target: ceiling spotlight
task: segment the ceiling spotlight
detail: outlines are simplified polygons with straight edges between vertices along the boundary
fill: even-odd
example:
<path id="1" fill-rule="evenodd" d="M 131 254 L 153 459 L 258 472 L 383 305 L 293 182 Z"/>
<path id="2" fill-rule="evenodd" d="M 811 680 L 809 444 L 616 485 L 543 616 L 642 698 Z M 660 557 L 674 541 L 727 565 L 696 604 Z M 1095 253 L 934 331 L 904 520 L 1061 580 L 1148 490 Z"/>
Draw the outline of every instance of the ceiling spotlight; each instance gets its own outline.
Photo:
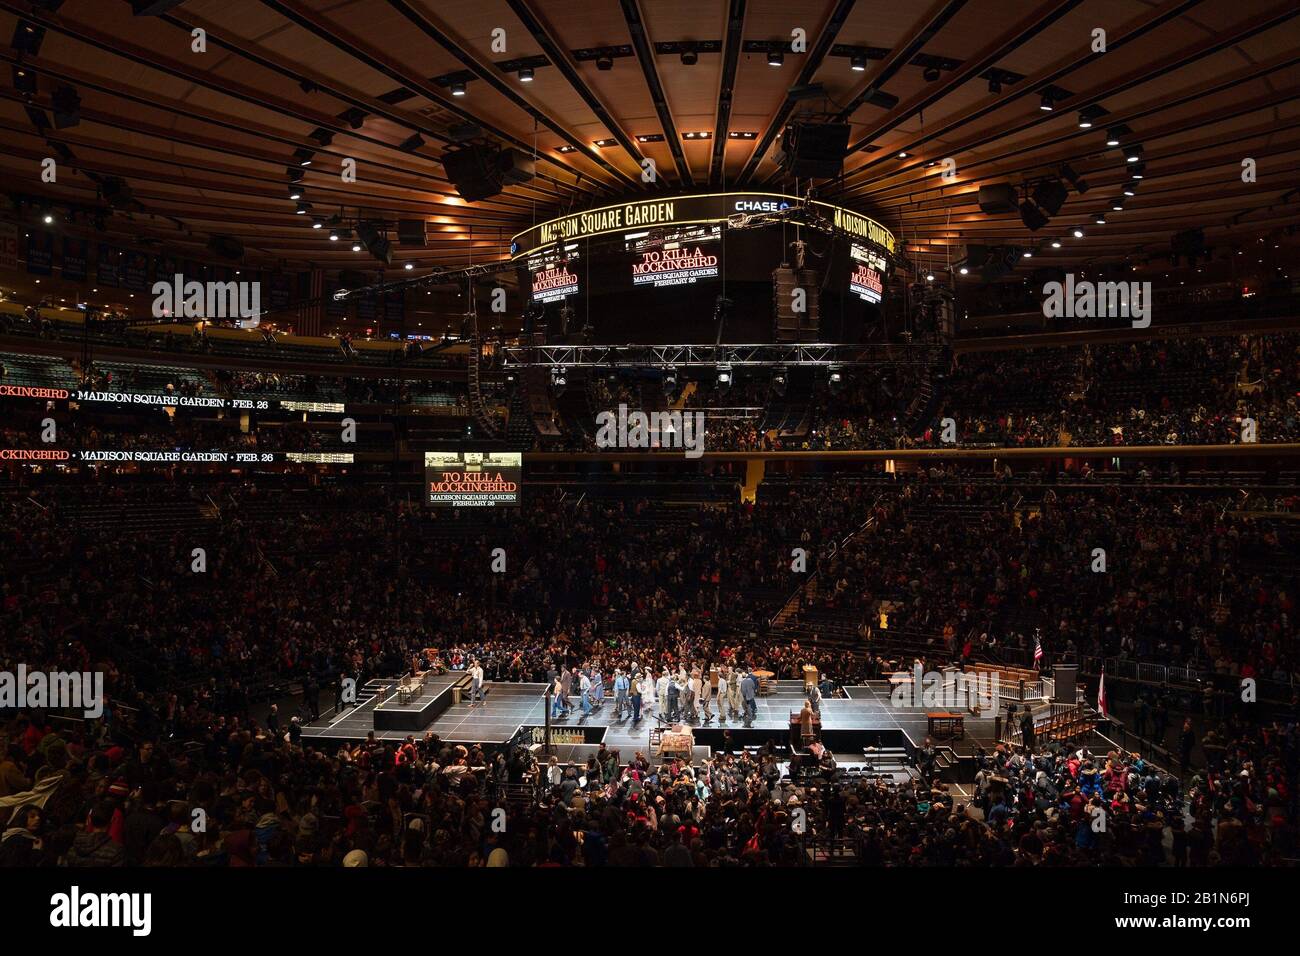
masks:
<path id="1" fill-rule="evenodd" d="M 353 252 L 358 252 L 362 251 L 362 246 L 360 242 L 354 241 L 351 248 Z"/>
<path id="2" fill-rule="evenodd" d="M 414 269 L 414 263 L 408 261 L 404 266 L 404 270 L 410 271 Z"/>
<path id="3" fill-rule="evenodd" d="M 774 67 L 779 67 L 783 65 L 784 61 L 784 53 L 779 50 L 773 50 L 768 52 L 767 59 L 767 65 Z"/>
<path id="4" fill-rule="evenodd" d="M 866 56 L 863 54 L 854 54 L 851 58 L 851 69 L 854 71 L 862 72 L 866 70 Z"/>
<path id="5" fill-rule="evenodd" d="M 1085 129 L 1093 127 L 1095 121 L 1099 119 L 1107 113 L 1105 109 L 1097 104 L 1093 104 L 1080 110 L 1078 116 L 1078 126 Z"/>
<path id="6" fill-rule="evenodd" d="M 1127 162 L 1132 163 L 1138 162 L 1141 158 L 1144 152 L 1143 147 L 1139 144 L 1125 147 L 1123 151 Z"/>
<path id="7" fill-rule="evenodd" d="M 1084 230 L 1080 228 L 1075 228 L 1072 232 L 1073 236 L 1078 239 L 1084 238 L 1085 234 Z"/>
<path id="8" fill-rule="evenodd" d="M 902 159 L 907 158 L 909 154 L 905 151 L 900 151 L 898 154 L 898 158 Z"/>
<path id="9" fill-rule="evenodd" d="M 1122 211 L 1124 207 L 1125 201 L 1123 197 L 1117 197 L 1112 200 L 1112 205 L 1111 207 L 1113 211 Z"/>
<path id="10" fill-rule="evenodd" d="M 608 55 L 598 56 L 595 62 L 599 71 L 608 71 L 612 70 L 613 62 L 613 58 Z"/>
<path id="11" fill-rule="evenodd" d="M 681 64 L 689 66 L 697 65 L 698 60 L 698 51 L 688 49 L 681 51 L 680 56 Z"/>
<path id="12" fill-rule="evenodd" d="M 43 222 L 48 225 L 53 223 L 54 219 L 53 215 L 47 212 L 43 217 Z"/>
<path id="13" fill-rule="evenodd" d="M 313 218 L 312 229 L 317 230 L 322 229 L 324 224 L 322 219 L 318 218 Z"/>
<path id="14" fill-rule="evenodd" d="M 288 195 L 291 200 L 298 200 L 302 198 L 303 192 L 302 187 L 298 185 L 290 185 L 288 188 Z"/>
<path id="15" fill-rule="evenodd" d="M 1104 212 L 1098 212 L 1095 217 L 1094 221 L 1098 224 L 1106 224 L 1106 218 Z"/>
<path id="16" fill-rule="evenodd" d="M 332 228 L 329 234 L 329 241 L 339 241 L 340 237 L 339 230 L 336 228 Z"/>
<path id="17" fill-rule="evenodd" d="M 1051 248 L 1057 249 L 1061 248 L 1062 244 L 1059 240 L 1053 240 L 1051 244 Z"/>
<path id="18" fill-rule="evenodd" d="M 1128 197 L 1131 197 L 1135 195 L 1136 187 L 1136 182 L 1131 182 L 1125 186 L 1123 190 L 1123 194 Z"/>
<path id="19" fill-rule="evenodd" d="M 1120 124 L 1108 129 L 1106 139 L 1107 146 L 1119 146 L 1123 138 L 1131 134 L 1131 130 L 1126 124 Z"/>
<path id="20" fill-rule="evenodd" d="M 932 273 L 927 273 L 926 278 L 926 282 L 930 282 L 934 281 L 934 277 Z"/>
<path id="21" fill-rule="evenodd" d="M 286 167 L 286 177 L 292 182 L 296 183 L 302 181 L 304 177 L 304 171 L 302 168 L 295 166 Z"/>
<path id="22" fill-rule="evenodd" d="M 1000 80 L 996 77 L 991 77 L 988 81 L 988 92 L 992 94 L 997 94 L 1002 92 L 1002 85 Z"/>
<path id="23" fill-rule="evenodd" d="M 311 202 L 301 201 L 297 203 L 296 210 L 296 215 L 305 215 L 311 208 Z"/>
<path id="24" fill-rule="evenodd" d="M 1044 92 L 1041 97 L 1040 102 L 1040 110 L 1047 111 L 1054 111 L 1054 103 L 1052 98 L 1049 93 Z"/>
<path id="25" fill-rule="evenodd" d="M 466 82 L 462 80 L 454 81 L 449 84 L 450 91 L 453 96 L 465 96 L 467 92 L 467 87 Z"/>
<path id="26" fill-rule="evenodd" d="M 962 275 L 967 275 L 969 271 L 966 266 L 961 266 L 958 271 Z"/>
<path id="27" fill-rule="evenodd" d="M 311 165 L 314 152 L 305 148 L 300 148 L 294 151 L 293 156 L 298 165 L 303 167 Z"/>
<path id="28" fill-rule="evenodd" d="M 1033 257 L 1033 252 L 1027 250 L 1022 253 L 1022 258 L 1028 259 Z"/>
<path id="29" fill-rule="evenodd" d="M 1144 178 L 1145 167 L 1145 163 L 1136 163 L 1129 168 L 1129 172 L 1132 179 L 1139 180 Z"/>
<path id="30" fill-rule="evenodd" d="M 519 68 L 518 75 L 520 82 L 532 82 L 534 79 L 534 67 L 527 66 Z"/>
<path id="31" fill-rule="evenodd" d="M 937 81 L 940 77 L 940 70 L 936 67 L 931 66 L 923 70 L 923 78 L 928 82 L 932 82 Z"/>

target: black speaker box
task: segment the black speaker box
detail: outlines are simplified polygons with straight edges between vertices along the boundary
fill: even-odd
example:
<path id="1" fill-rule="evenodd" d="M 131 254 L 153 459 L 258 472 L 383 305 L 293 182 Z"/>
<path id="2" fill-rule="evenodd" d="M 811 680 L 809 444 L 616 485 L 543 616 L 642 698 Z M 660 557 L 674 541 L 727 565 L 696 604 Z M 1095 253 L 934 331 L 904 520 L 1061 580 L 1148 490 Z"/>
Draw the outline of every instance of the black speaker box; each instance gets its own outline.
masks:
<path id="1" fill-rule="evenodd" d="M 244 254 L 244 245 L 238 238 L 222 235 L 214 235 L 209 238 L 207 246 L 209 251 L 222 258 L 233 260 L 241 259 Z"/>
<path id="2" fill-rule="evenodd" d="M 787 127 L 783 138 L 782 149 L 785 155 L 784 167 L 794 176 L 810 178 L 833 178 L 841 173 L 850 135 L 849 124 L 835 123 L 812 124 L 794 123 Z"/>
<path id="3" fill-rule="evenodd" d="M 1003 183 L 980 187 L 978 193 L 978 200 L 981 210 L 987 214 L 998 214 L 1016 212 L 1018 208 L 1018 200 L 1016 188 L 1011 184 Z"/>
<path id="4" fill-rule="evenodd" d="M 426 243 L 426 222 L 422 220 L 399 219 L 397 228 L 399 243 L 405 247 L 424 247 Z"/>

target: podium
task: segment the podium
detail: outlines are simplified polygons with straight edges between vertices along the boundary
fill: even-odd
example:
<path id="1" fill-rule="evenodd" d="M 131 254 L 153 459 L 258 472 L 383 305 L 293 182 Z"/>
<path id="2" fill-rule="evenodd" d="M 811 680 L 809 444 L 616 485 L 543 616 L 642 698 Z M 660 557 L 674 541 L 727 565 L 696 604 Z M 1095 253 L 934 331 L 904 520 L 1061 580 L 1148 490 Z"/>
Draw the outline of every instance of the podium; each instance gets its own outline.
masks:
<path id="1" fill-rule="evenodd" d="M 1077 703 L 1077 687 L 1078 665 L 1072 665 L 1056 664 L 1053 669 L 1053 674 L 1055 682 L 1053 700 L 1057 702 L 1072 704 Z"/>

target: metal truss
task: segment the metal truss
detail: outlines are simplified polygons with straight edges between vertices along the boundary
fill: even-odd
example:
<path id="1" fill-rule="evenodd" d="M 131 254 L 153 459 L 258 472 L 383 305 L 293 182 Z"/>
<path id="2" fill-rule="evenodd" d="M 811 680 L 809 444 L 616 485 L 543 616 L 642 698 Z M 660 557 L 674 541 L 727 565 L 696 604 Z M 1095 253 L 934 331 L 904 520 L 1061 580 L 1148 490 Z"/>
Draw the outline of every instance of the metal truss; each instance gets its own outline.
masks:
<path id="1" fill-rule="evenodd" d="M 932 367 L 942 362 L 945 346 L 933 344 L 861 345 L 818 343 L 769 343 L 737 345 L 572 345 L 504 346 L 504 367 L 523 367 L 680 368 L 698 366 L 762 367 L 793 366 L 899 366 Z"/>

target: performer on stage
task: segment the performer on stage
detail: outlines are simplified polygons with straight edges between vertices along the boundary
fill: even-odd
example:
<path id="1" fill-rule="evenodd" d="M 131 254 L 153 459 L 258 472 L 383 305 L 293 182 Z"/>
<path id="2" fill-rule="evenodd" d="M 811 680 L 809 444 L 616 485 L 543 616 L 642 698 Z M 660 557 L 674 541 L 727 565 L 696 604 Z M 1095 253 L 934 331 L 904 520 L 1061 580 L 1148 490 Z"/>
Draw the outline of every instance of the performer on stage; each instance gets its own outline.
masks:
<path id="1" fill-rule="evenodd" d="M 469 673 L 471 678 L 470 708 L 474 708 L 476 701 L 480 702 L 484 701 L 483 687 L 484 675 L 484 671 L 479 661 L 476 658 L 472 663 Z"/>

